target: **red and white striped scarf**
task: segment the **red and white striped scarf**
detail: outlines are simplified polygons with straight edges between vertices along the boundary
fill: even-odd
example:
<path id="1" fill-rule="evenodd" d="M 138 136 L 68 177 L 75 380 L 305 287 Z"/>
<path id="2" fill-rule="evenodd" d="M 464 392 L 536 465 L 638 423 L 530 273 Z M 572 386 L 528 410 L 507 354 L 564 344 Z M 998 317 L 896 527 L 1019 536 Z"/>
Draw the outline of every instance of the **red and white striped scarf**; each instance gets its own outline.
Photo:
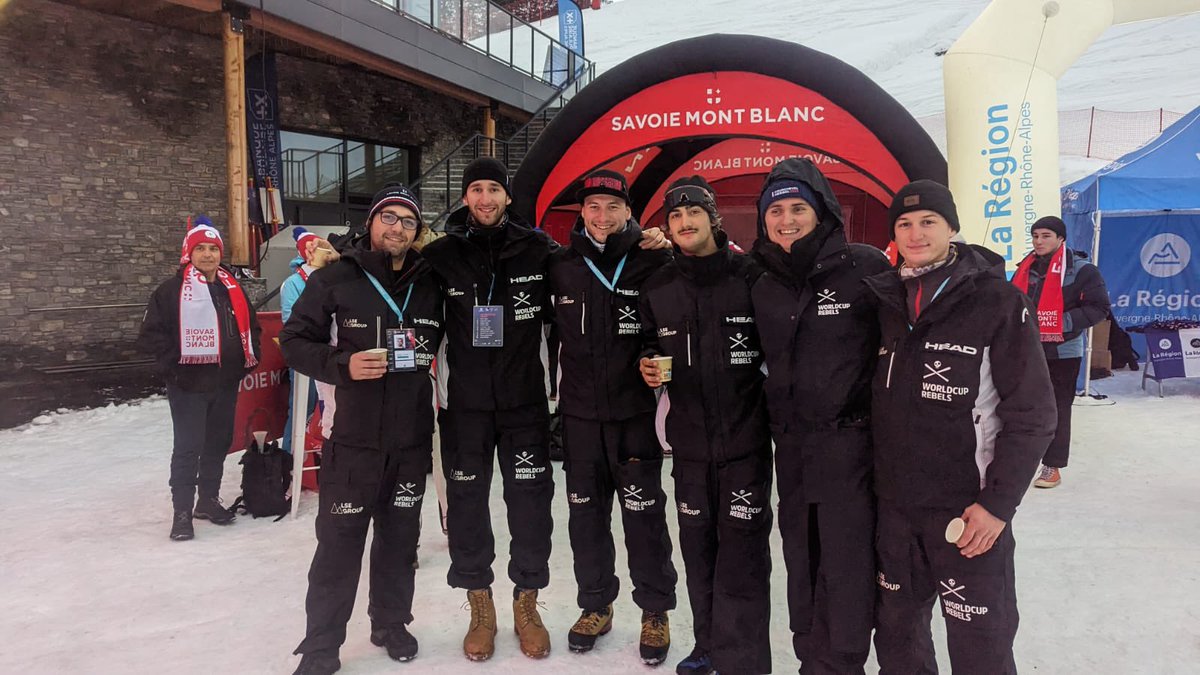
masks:
<path id="1" fill-rule="evenodd" d="M 179 363 L 184 365 L 203 364 L 219 364 L 221 356 L 221 340 L 220 319 L 213 303 L 207 278 L 189 262 L 184 271 L 179 304 L 180 356 Z M 234 277 L 222 268 L 218 267 L 216 278 L 227 290 L 234 313 L 242 345 L 246 368 L 257 365 L 251 340 L 249 308 L 244 295 Z"/>

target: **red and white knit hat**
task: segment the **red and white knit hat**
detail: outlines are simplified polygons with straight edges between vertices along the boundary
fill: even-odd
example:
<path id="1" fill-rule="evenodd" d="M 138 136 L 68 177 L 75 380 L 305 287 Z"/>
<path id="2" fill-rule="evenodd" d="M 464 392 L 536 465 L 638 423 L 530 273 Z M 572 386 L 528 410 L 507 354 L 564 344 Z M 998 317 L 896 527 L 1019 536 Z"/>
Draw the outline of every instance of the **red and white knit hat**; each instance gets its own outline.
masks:
<path id="1" fill-rule="evenodd" d="M 309 231 L 305 228 L 301 226 L 295 226 L 292 233 L 295 241 L 297 250 L 300 257 L 307 262 L 308 258 L 307 251 L 307 246 L 310 240 L 319 241 L 318 235 Z"/>
<path id="2" fill-rule="evenodd" d="M 189 217 L 189 228 L 183 242 L 180 261 L 181 265 L 189 263 L 192 250 L 198 245 L 202 243 L 214 244 L 224 253 L 223 241 L 219 232 L 208 217 L 202 215 L 196 217 L 194 223 Z"/>

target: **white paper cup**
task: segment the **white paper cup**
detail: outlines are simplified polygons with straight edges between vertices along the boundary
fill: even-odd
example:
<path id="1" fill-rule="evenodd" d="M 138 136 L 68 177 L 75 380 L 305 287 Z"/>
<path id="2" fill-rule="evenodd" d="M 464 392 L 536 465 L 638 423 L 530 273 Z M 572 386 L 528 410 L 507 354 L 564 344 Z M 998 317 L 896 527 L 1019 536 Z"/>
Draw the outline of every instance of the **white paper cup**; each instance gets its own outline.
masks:
<path id="1" fill-rule="evenodd" d="M 366 353 L 373 355 L 374 358 L 381 361 L 386 361 L 387 359 L 388 350 L 385 348 L 374 348 L 366 350 L 365 349 Z"/>
<path id="2" fill-rule="evenodd" d="M 964 519 L 956 517 L 949 522 L 945 531 L 945 538 L 948 543 L 956 544 L 963 533 L 966 525 Z"/>
<path id="3" fill-rule="evenodd" d="M 661 382 L 670 382 L 672 378 L 672 369 L 673 357 L 669 356 L 657 356 L 651 358 L 659 372 Z"/>
<path id="4" fill-rule="evenodd" d="M 257 445 L 260 449 L 264 447 L 268 431 L 254 431 L 252 435 Z"/>

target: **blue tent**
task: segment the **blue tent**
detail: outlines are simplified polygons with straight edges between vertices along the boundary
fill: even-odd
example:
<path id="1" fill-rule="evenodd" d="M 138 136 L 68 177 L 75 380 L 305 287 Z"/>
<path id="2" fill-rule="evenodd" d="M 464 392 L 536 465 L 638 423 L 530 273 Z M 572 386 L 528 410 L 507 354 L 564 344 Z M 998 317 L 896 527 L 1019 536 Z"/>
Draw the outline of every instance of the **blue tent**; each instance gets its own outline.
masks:
<path id="1" fill-rule="evenodd" d="M 1152 321 L 1179 318 L 1200 319 L 1200 260 L 1193 259 L 1200 255 L 1200 107 L 1167 128 L 1149 144 L 1124 156 L 1095 173 L 1062 189 L 1062 216 L 1067 225 L 1069 246 L 1089 252 L 1102 271 L 1113 303 L 1113 313 L 1121 327 L 1140 326 Z M 1135 348 L 1145 357 L 1145 346 L 1135 334 Z"/>

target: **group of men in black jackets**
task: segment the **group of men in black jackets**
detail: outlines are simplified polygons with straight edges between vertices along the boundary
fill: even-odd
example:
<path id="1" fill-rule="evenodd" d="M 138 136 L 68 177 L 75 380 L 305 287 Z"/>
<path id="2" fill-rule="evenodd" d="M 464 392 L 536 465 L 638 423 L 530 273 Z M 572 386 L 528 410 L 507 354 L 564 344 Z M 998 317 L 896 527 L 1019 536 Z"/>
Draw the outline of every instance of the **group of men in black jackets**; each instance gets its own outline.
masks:
<path id="1" fill-rule="evenodd" d="M 365 227 L 343 245 L 342 260 L 312 276 L 280 338 L 289 366 L 335 386 L 335 417 L 322 469 L 316 552 L 309 575 L 308 628 L 297 673 L 334 673 L 353 606 L 368 525 L 374 519 L 370 582 L 371 640 L 401 662 L 415 657 L 418 643 L 409 632 L 419 515 L 434 427 L 429 367 L 443 342 L 438 366 L 450 394 L 440 420 L 451 563 L 448 582 L 466 591 L 472 617 L 462 646 L 468 659 L 485 660 L 494 653 L 497 619 L 492 589 L 495 546 L 488 503 L 494 461 L 499 460 L 511 539 L 508 575 L 513 584 L 513 624 L 524 655 L 547 656 L 551 642 L 538 610 L 538 591 L 548 585 L 554 495 L 542 350 L 545 323 L 555 322 L 560 340 L 560 391 L 570 538 L 581 614 L 567 635 L 571 651 L 586 652 L 612 627 L 619 588 L 611 520 L 614 499 L 620 507 L 634 601 L 641 610 L 640 658 L 652 666 L 667 658 L 676 582 L 654 411 L 665 405 L 675 502 L 695 643 L 677 673 L 769 673 L 771 484 L 777 484 L 791 630 L 803 673 L 862 673 L 874 629 L 882 672 L 936 673 L 928 618 L 940 596 L 955 668 L 974 673 L 1015 673 L 1011 650 L 1017 622 L 1009 522 L 1054 431 L 1054 401 L 1029 302 L 979 249 L 952 240 L 959 223 L 948 189 L 922 180 L 900 190 L 889 212 L 904 263 L 894 269 L 880 251 L 845 239 L 842 210 L 826 177 L 806 159 L 784 160 L 766 178 L 759 202 L 758 237 L 749 256 L 734 252 L 723 230 L 714 191 L 701 176 L 680 178 L 665 193 L 666 232 L 641 228 L 632 216 L 624 176 L 603 170 L 583 178 L 580 217 L 565 248 L 512 213 L 505 166 L 485 158 L 466 168 L 463 202 L 441 237 L 418 251 L 412 247 L 424 227 L 417 199 L 401 185 L 386 189 L 374 199 Z M 957 518 L 964 530 L 949 542 L 946 525 Z"/>

